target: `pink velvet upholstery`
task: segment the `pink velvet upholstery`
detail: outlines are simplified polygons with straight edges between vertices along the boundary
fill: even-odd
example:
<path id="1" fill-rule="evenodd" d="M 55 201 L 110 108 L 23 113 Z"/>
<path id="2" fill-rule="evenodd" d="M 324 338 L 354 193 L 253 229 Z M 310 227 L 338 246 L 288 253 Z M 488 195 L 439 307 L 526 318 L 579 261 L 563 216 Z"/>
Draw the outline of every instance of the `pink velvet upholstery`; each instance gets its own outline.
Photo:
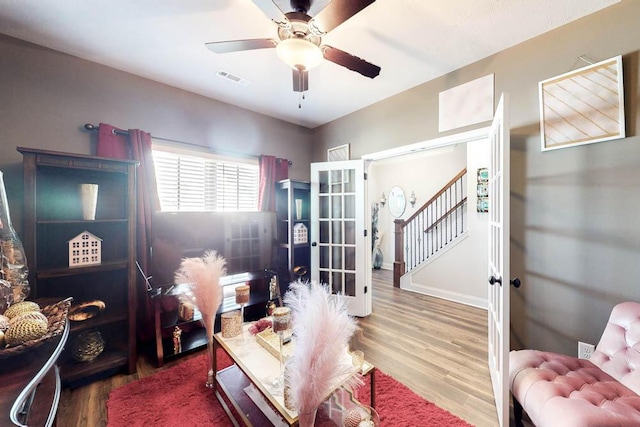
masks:
<path id="1" fill-rule="evenodd" d="M 510 356 L 510 386 L 513 397 L 520 403 L 534 424 L 539 427 L 551 426 L 555 427 L 572 426 L 581 427 L 640 426 L 640 303 L 626 302 L 614 307 L 608 323 L 591 360 L 582 360 L 569 356 L 533 350 L 511 351 Z"/>

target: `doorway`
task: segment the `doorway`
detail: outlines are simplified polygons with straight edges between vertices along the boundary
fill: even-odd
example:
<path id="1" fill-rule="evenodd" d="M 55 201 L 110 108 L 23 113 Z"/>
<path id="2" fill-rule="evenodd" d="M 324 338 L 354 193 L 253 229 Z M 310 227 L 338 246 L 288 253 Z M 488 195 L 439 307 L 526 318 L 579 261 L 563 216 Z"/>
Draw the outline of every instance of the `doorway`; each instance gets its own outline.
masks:
<path id="1" fill-rule="evenodd" d="M 378 220 L 382 235 L 383 268 L 392 269 L 395 256 L 394 218 L 386 205 L 380 206 L 383 192 L 386 199 L 389 195 L 389 190 L 397 185 L 403 189 L 407 201 L 413 191 L 416 197 L 415 207 L 408 204 L 400 219 L 406 219 L 415 212 L 452 177 L 464 167 L 468 169 L 467 174 L 469 225 L 475 231 L 454 250 L 460 252 L 458 257 L 441 257 L 430 263 L 429 268 L 418 268 L 403 278 L 402 288 L 408 290 L 486 309 L 487 305 L 486 285 L 484 278 L 486 274 L 487 220 L 486 214 L 476 214 L 476 169 L 488 166 L 489 158 L 488 139 L 489 129 L 488 127 L 361 156 L 367 163 L 368 208 L 375 203 L 379 204 Z M 412 179 L 415 177 L 429 177 L 427 167 L 435 169 L 431 173 L 441 173 L 442 177 L 434 182 L 424 182 L 427 178 Z M 468 268 L 462 269 L 452 266 L 461 256 L 470 264 Z M 422 168 L 418 171 L 407 171 L 407 164 Z M 376 174 L 377 170 L 386 170 L 382 177 Z M 440 279 L 444 276 L 453 278 L 444 282 Z M 437 165 L 444 161 L 453 163 L 449 165 Z M 388 169 L 378 165 L 392 165 Z M 403 176 L 408 178 L 403 181 Z"/>

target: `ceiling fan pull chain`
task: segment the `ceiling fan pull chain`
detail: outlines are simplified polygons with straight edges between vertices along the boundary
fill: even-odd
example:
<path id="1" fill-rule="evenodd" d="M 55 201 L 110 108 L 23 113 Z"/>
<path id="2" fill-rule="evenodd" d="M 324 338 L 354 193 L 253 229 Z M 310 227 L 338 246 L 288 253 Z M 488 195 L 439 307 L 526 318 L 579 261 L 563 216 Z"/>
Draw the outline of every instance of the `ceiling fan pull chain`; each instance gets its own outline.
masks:
<path id="1" fill-rule="evenodd" d="M 300 69 L 300 71 L 298 74 L 298 84 L 301 89 L 301 90 L 299 93 L 299 109 L 301 109 L 301 103 L 304 98 L 304 92 L 302 91 L 303 85 L 303 73 Z"/>

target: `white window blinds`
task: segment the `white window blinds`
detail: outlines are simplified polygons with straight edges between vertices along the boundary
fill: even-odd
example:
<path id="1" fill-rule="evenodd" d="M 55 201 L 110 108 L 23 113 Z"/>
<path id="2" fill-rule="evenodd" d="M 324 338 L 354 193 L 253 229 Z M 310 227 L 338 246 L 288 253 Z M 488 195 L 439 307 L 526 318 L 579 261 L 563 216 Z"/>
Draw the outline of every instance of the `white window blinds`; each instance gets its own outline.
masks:
<path id="1" fill-rule="evenodd" d="M 179 150 L 154 143 L 153 148 L 153 155 L 159 196 L 162 211 L 257 211 L 258 203 L 259 169 L 257 160 L 241 160 L 225 158 L 204 152 Z"/>

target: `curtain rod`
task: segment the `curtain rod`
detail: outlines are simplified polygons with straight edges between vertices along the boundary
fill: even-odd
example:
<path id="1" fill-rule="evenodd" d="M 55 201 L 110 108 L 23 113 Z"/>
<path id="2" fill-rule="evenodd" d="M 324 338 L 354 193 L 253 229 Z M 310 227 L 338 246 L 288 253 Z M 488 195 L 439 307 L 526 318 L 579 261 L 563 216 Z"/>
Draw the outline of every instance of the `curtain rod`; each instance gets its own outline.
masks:
<path id="1" fill-rule="evenodd" d="M 177 144 L 190 146 L 201 149 L 208 149 L 213 152 L 219 154 L 223 154 L 223 153 L 212 150 L 207 147 L 200 145 L 188 142 L 181 141 L 165 138 L 153 136 L 152 138 L 158 140 Z M 240 153 L 229 151 L 228 154 L 239 157 L 244 157 L 259 158 L 260 156 L 253 155 Z M 88 123 L 84 124 L 84 129 L 90 131 L 98 131 L 98 126 Z M 113 129 L 113 133 L 120 135 L 127 135 L 130 133 L 125 130 Z M 281 158 L 277 158 L 276 162 L 280 163 L 282 160 Z M 291 166 L 292 165 L 292 161 L 288 159 L 288 165 Z"/>

